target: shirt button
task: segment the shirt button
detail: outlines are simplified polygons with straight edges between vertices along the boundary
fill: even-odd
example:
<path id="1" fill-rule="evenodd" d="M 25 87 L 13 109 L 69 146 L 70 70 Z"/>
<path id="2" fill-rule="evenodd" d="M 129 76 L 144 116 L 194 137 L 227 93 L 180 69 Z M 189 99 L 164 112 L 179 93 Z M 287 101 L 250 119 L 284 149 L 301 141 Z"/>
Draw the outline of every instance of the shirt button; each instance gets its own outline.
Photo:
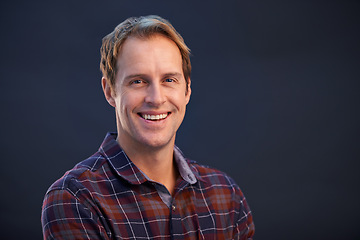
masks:
<path id="1" fill-rule="evenodd" d="M 172 205 L 172 210 L 175 211 L 176 210 L 176 206 L 174 205 Z"/>

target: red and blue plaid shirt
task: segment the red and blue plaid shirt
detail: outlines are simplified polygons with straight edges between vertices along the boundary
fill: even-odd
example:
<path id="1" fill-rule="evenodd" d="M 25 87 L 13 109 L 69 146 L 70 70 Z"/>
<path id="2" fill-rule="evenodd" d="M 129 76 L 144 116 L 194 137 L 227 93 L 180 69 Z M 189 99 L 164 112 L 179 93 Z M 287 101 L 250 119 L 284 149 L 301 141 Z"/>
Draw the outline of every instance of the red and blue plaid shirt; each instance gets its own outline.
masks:
<path id="1" fill-rule="evenodd" d="M 164 186 L 151 180 L 134 165 L 116 142 L 116 134 L 108 133 L 99 150 L 95 154 L 86 160 L 79 163 L 51 186 L 45 196 L 42 214 L 42 222 L 44 239 L 207 239 L 252 239 L 254 232 L 254 226 L 251 212 L 242 192 L 232 179 L 220 171 L 198 164 L 183 157 L 179 149 L 175 147 L 174 152 L 176 162 L 181 176 L 177 181 L 173 196 L 171 196 Z"/>

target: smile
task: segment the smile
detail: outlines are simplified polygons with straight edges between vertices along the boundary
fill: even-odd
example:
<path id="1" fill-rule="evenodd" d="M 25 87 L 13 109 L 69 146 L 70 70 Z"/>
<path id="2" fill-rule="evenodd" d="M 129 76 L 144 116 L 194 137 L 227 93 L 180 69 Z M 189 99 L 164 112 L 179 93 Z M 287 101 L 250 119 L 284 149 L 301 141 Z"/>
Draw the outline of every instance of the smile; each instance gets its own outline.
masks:
<path id="1" fill-rule="evenodd" d="M 169 114 L 170 113 L 165 113 L 167 114 L 150 115 L 151 114 L 139 114 L 143 119 L 147 120 L 156 121 L 165 119 Z"/>

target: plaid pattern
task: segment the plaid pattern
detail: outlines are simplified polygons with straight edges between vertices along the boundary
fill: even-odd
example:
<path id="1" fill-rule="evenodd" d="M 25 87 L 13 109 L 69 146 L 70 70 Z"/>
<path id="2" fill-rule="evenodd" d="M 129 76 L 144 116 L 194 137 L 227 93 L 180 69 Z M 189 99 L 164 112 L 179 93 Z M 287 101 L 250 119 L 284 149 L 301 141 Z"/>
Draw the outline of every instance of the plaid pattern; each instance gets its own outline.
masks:
<path id="1" fill-rule="evenodd" d="M 44 239 L 207 239 L 252 239 L 254 232 L 254 226 L 251 213 L 244 196 L 233 180 L 222 172 L 196 163 L 187 159 L 180 163 L 192 171 L 185 177 L 186 171 L 179 170 L 181 175 L 176 184 L 174 196 L 170 198 L 169 207 L 159 193 L 159 184 L 151 181 L 130 161 L 115 140 L 116 134 L 108 134 L 98 152 L 86 160 L 79 163 L 51 186 L 45 196 L 43 204 L 42 221 Z"/>

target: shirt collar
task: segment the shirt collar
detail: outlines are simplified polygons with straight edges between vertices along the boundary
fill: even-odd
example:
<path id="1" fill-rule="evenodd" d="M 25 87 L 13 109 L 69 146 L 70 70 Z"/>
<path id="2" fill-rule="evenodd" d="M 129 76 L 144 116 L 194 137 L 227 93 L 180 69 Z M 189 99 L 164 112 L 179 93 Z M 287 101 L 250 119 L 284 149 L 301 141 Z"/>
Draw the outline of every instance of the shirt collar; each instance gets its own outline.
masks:
<path id="1" fill-rule="evenodd" d="M 175 161 L 177 165 L 179 172 L 182 178 L 186 181 L 191 184 L 193 184 L 197 182 L 196 176 L 189 166 L 189 165 L 180 149 L 176 146 L 174 146 L 174 155 Z"/>
<path id="2" fill-rule="evenodd" d="M 107 133 L 105 138 L 98 151 L 107 159 L 111 166 L 117 173 L 118 175 L 132 184 L 141 184 L 147 181 L 148 177 L 139 169 L 136 166 L 129 158 L 116 141 L 117 133 Z M 186 181 L 191 184 L 197 183 L 197 179 L 201 179 L 198 173 L 194 167 L 190 167 L 188 162 L 181 151 L 177 146 L 174 146 L 174 155 L 180 175 Z"/>

